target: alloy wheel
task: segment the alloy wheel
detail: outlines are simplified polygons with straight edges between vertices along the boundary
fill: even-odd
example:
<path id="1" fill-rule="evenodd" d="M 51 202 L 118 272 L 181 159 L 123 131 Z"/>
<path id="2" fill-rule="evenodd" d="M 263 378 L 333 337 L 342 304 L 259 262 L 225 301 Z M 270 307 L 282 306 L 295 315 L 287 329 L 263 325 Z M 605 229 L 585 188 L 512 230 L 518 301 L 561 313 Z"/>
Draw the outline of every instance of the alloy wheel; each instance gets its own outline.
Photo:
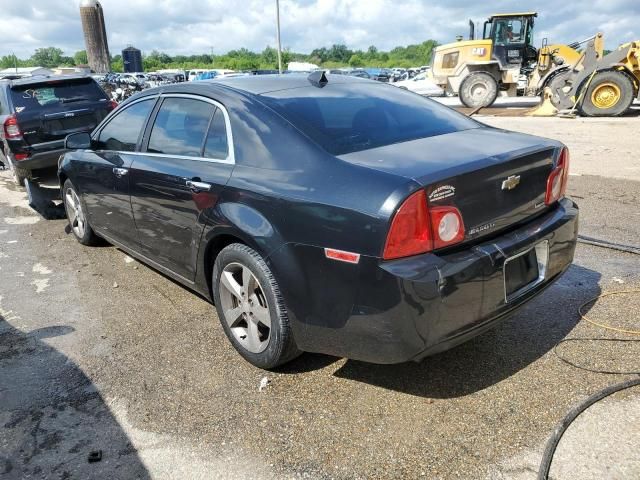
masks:
<path id="1" fill-rule="evenodd" d="M 65 195 L 65 202 L 67 214 L 71 227 L 78 238 L 83 238 L 85 233 L 86 222 L 80 201 L 76 193 L 72 188 L 67 188 Z"/>
<path id="2" fill-rule="evenodd" d="M 271 320 L 270 311 L 262 287 L 254 274 L 247 266 L 235 262 L 229 264 L 223 269 L 219 283 L 219 290 L 222 310 L 224 315 L 224 319 L 238 343 L 251 353 L 259 353 L 265 350 L 269 343 L 271 328 Z"/>

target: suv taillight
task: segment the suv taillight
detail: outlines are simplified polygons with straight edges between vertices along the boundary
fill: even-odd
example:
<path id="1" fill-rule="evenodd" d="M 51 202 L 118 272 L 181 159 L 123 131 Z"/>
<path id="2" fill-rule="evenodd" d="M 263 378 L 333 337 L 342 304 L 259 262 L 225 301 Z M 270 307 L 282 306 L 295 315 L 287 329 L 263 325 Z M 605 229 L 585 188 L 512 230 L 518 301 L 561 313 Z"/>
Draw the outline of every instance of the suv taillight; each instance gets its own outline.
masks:
<path id="1" fill-rule="evenodd" d="M 6 138 L 18 138 L 22 136 L 22 132 L 21 131 L 15 115 L 11 115 L 6 118 L 4 125 L 4 132 Z"/>
<path id="2" fill-rule="evenodd" d="M 118 102 L 115 101 L 115 100 L 110 100 L 108 103 L 108 107 L 106 108 L 110 111 L 111 111 L 115 110 L 118 106 Z"/>
<path id="3" fill-rule="evenodd" d="M 550 205 L 564 197 L 567 187 L 569 168 L 569 151 L 567 147 L 563 147 L 557 162 L 556 166 L 550 174 L 548 178 L 545 199 L 545 204 Z"/>
<path id="4" fill-rule="evenodd" d="M 429 208 L 425 191 L 419 190 L 407 198 L 397 211 L 393 219 L 388 233 L 383 255 L 384 260 L 400 258 L 424 253 L 458 243 L 464 239 L 465 233 L 464 224 L 461 214 L 457 208 L 452 206 L 442 206 Z"/>

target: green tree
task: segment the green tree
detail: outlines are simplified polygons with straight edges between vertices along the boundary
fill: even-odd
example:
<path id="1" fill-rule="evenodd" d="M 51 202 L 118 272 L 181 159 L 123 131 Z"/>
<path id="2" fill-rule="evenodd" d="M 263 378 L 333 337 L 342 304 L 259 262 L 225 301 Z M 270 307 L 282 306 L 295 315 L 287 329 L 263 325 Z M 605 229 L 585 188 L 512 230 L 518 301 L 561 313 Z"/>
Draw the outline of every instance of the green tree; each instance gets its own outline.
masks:
<path id="1" fill-rule="evenodd" d="M 349 66 L 354 67 L 361 67 L 365 66 L 365 63 L 363 59 L 360 55 L 355 54 L 350 57 L 349 62 Z"/>
<path id="2" fill-rule="evenodd" d="M 163 65 L 167 65 L 172 62 L 172 58 L 167 54 L 163 52 L 160 52 L 156 50 L 152 50 L 152 52 L 146 57 L 151 63 L 163 66 Z"/>
<path id="3" fill-rule="evenodd" d="M 333 61 L 342 62 L 348 62 L 351 57 L 353 53 L 346 45 L 342 44 L 334 44 L 329 51 L 329 59 Z"/>
<path id="4" fill-rule="evenodd" d="M 277 68 L 278 61 L 277 58 L 277 51 L 274 47 L 267 46 L 261 53 L 261 63 L 269 69 L 273 69 Z M 285 62 L 283 58 L 283 65 Z"/>
<path id="5" fill-rule="evenodd" d="M 328 60 L 329 60 L 329 52 L 327 48 L 323 47 L 322 48 L 318 48 L 313 50 L 310 55 L 311 59 L 314 59 L 319 61 L 314 61 L 312 60 L 312 63 L 322 63 Z"/>
<path id="6" fill-rule="evenodd" d="M 16 55 L 12 54 L 13 55 L 8 55 L 0 57 L 0 68 L 4 69 L 7 68 L 11 68 L 25 66 L 26 61 L 18 59 Z"/>
<path id="7" fill-rule="evenodd" d="M 373 45 L 364 50 L 352 50 L 343 44 L 336 44 L 329 47 L 319 47 L 308 53 L 291 52 L 288 48 L 281 53 L 284 66 L 293 61 L 314 63 L 325 68 L 336 68 L 348 66 L 395 67 L 413 67 L 428 64 L 438 43 L 433 40 L 426 40 L 419 44 L 399 46 L 389 51 L 382 51 Z M 223 55 L 216 56 L 208 54 L 180 55 L 172 56 L 156 50 L 142 57 L 145 70 L 149 71 L 165 68 L 191 69 L 196 68 L 227 68 L 238 70 L 273 69 L 277 68 L 277 52 L 273 47 L 267 46 L 260 52 L 253 52 L 245 48 L 230 51 Z M 10 55 L 0 56 L 0 67 L 5 68 L 13 67 L 17 61 L 18 67 L 33 66 L 54 67 L 64 65 L 86 64 L 86 51 L 77 51 L 73 57 L 65 57 L 61 49 L 49 47 L 38 49 L 30 59 L 17 59 Z M 122 59 L 120 55 L 112 57 L 112 71 L 122 71 Z"/>
<path id="8" fill-rule="evenodd" d="M 54 47 L 47 47 L 45 48 L 38 48 L 32 56 L 31 59 L 35 66 L 39 66 L 43 67 L 50 68 L 56 67 L 64 63 L 63 52 L 61 49 Z"/>
<path id="9" fill-rule="evenodd" d="M 82 51 L 77 51 L 74 55 L 74 61 L 76 66 L 81 65 L 87 65 L 88 63 L 88 59 L 86 50 L 80 50 Z"/>
<path id="10" fill-rule="evenodd" d="M 124 71 L 124 67 L 122 58 L 119 54 L 118 56 L 114 57 L 111 62 L 111 71 L 114 72 L 122 72 Z"/>
<path id="11" fill-rule="evenodd" d="M 60 58 L 59 65 L 57 66 L 74 67 L 76 64 L 74 58 L 69 56 L 61 56 Z"/>

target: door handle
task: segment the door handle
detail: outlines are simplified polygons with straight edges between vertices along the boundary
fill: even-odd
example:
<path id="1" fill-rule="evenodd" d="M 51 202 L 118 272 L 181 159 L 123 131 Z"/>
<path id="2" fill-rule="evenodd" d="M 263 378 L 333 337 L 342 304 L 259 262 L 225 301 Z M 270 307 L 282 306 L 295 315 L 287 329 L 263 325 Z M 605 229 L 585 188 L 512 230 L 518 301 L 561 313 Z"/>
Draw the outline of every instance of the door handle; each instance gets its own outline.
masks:
<path id="1" fill-rule="evenodd" d="M 205 182 L 191 180 L 187 180 L 186 182 L 186 186 L 191 190 L 196 193 L 205 191 L 203 192 L 211 191 L 213 185 Z"/>
<path id="2" fill-rule="evenodd" d="M 120 178 L 123 176 L 128 174 L 128 169 L 124 168 L 122 168 L 114 167 L 113 170 L 114 175 L 118 178 Z"/>

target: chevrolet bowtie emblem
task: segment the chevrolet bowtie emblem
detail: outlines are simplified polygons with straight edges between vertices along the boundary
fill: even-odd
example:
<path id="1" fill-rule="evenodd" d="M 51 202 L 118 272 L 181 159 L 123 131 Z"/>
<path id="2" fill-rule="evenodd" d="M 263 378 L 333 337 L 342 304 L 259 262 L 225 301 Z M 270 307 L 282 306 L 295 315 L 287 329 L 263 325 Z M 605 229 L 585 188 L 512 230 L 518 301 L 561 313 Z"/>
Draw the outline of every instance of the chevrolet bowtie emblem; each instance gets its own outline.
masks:
<path id="1" fill-rule="evenodd" d="M 502 190 L 511 190 L 518 186 L 520 182 L 520 176 L 518 175 L 513 175 L 511 176 L 510 176 L 502 182 Z"/>

